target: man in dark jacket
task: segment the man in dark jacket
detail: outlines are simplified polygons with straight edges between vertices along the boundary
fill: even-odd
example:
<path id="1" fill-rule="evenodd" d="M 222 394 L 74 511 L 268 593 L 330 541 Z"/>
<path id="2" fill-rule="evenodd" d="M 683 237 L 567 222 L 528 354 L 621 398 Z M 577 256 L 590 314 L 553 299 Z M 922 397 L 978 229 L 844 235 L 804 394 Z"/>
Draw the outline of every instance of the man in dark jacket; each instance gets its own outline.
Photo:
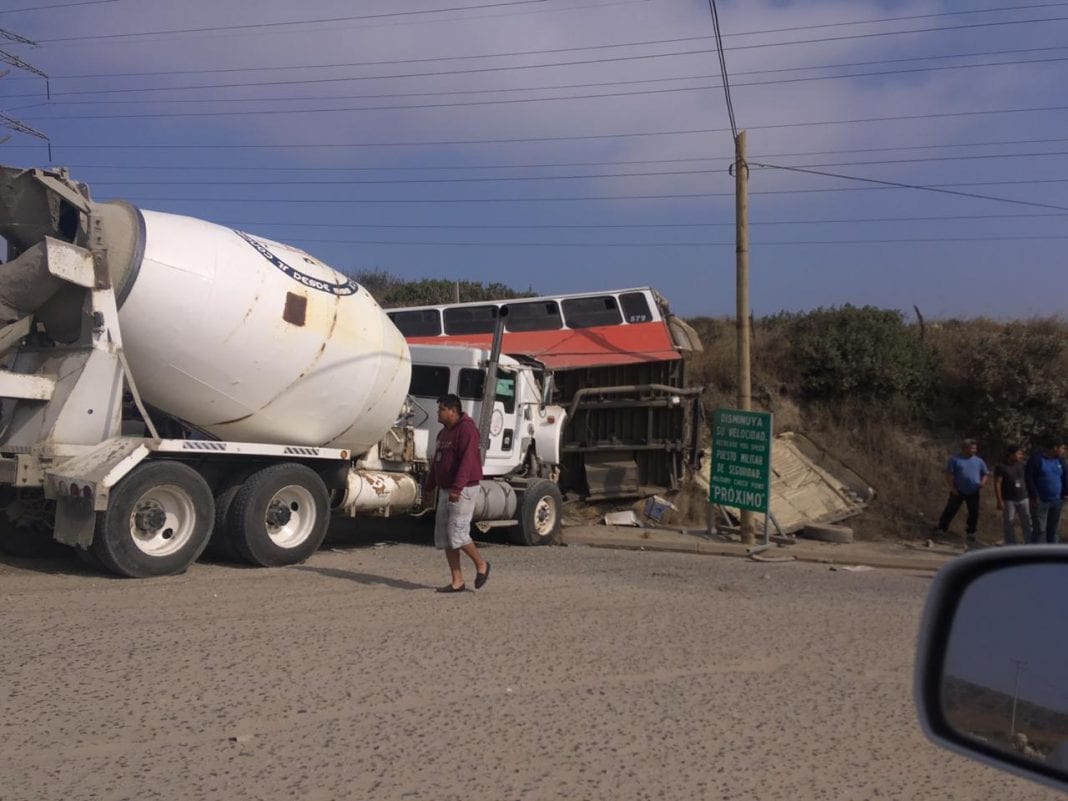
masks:
<path id="1" fill-rule="evenodd" d="M 466 588 L 461 569 L 460 552 L 464 553 L 474 562 L 476 569 L 475 588 L 480 589 L 488 579 L 490 564 L 484 560 L 470 536 L 471 524 L 480 481 L 482 477 L 479 430 L 473 420 L 462 411 L 460 399 L 453 393 L 438 398 L 438 420 L 444 425 L 437 437 L 436 450 L 426 484 L 427 494 L 438 489 L 435 522 L 435 546 L 445 551 L 451 574 L 451 583 L 441 588 L 439 592 L 463 592 Z"/>
<path id="2" fill-rule="evenodd" d="M 1058 438 L 1050 437 L 1043 440 L 1043 449 L 1032 454 L 1025 467 L 1025 478 L 1030 499 L 1032 516 L 1031 543 L 1059 543 L 1058 528 L 1064 498 L 1068 496 L 1068 473 L 1063 458 L 1063 448 Z"/>

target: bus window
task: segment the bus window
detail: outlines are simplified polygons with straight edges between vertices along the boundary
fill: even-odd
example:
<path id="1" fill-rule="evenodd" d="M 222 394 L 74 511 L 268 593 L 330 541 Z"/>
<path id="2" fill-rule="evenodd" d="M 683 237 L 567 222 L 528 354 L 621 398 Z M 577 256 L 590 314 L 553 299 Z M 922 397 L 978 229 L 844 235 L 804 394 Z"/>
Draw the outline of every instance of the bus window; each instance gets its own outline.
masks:
<path id="1" fill-rule="evenodd" d="M 620 325 L 622 318 L 616 300 L 613 296 L 588 297 L 565 299 L 562 304 L 567 325 L 572 328 L 582 328 L 598 326 Z"/>
<path id="2" fill-rule="evenodd" d="M 405 337 L 426 336 L 440 336 L 442 332 L 439 310 L 433 309 L 424 309 L 422 310 L 388 312 L 387 314 Z"/>
<path id="3" fill-rule="evenodd" d="M 496 324 L 497 306 L 489 306 L 461 307 L 445 308 L 444 313 L 444 327 L 446 335 L 493 333 Z"/>
<path id="4" fill-rule="evenodd" d="M 413 364 L 409 394 L 418 397 L 437 399 L 448 393 L 449 387 L 450 372 L 448 367 L 429 365 L 419 365 Z"/>
<path id="5" fill-rule="evenodd" d="M 506 319 L 506 329 L 511 332 L 524 332 L 548 330 L 557 330 L 563 327 L 563 323 L 559 308 L 554 300 L 542 301 L 507 304 L 508 313 Z"/>
<path id="6" fill-rule="evenodd" d="M 638 323 L 651 322 L 653 317 L 649 307 L 647 299 L 644 293 L 636 292 L 621 294 L 620 299 L 624 318 L 627 323 Z"/>

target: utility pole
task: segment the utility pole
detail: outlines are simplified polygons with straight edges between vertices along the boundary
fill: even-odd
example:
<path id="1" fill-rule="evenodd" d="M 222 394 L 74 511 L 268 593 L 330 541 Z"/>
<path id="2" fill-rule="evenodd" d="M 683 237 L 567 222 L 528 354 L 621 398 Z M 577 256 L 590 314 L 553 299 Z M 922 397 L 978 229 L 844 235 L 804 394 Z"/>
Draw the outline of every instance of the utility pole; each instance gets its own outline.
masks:
<path id="1" fill-rule="evenodd" d="M 736 183 L 736 261 L 737 283 L 736 291 L 737 345 L 737 404 L 739 409 L 748 411 L 752 408 L 751 391 L 750 343 L 751 338 L 749 288 L 748 198 L 748 166 L 746 160 L 746 133 L 743 129 L 735 136 L 735 157 L 734 168 Z M 755 543 L 753 512 L 742 509 L 740 520 L 740 534 L 743 544 L 750 545 Z"/>
<path id="2" fill-rule="evenodd" d="M 1015 737 L 1016 717 L 1018 693 L 1021 673 L 1027 668 L 1027 661 L 1009 658 L 1016 668 L 1016 671 L 1012 705 L 1010 729 L 1010 739 Z"/>

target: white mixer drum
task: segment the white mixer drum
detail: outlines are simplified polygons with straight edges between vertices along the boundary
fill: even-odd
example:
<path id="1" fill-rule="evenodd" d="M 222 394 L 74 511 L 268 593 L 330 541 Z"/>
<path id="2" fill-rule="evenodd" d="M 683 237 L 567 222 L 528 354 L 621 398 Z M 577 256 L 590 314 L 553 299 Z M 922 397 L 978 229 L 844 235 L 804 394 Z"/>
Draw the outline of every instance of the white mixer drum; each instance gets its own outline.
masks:
<path id="1" fill-rule="evenodd" d="M 358 455 L 380 440 L 399 414 L 409 386 L 411 367 L 409 350 L 401 333 L 364 288 L 301 250 L 189 217 L 142 211 L 145 224 L 144 257 L 129 274 L 119 314 L 125 351 L 138 389 L 147 403 L 223 440 L 346 448 Z"/>

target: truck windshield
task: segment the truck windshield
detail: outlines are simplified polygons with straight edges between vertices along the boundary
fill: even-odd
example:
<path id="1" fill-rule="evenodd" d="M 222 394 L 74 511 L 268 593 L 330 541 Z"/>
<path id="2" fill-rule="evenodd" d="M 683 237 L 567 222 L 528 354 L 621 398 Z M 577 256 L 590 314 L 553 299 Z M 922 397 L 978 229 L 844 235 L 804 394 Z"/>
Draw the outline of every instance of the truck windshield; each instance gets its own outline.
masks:
<path id="1" fill-rule="evenodd" d="M 486 370 L 471 368 L 465 368 L 460 371 L 458 386 L 458 395 L 463 399 L 482 400 L 485 382 Z M 505 412 L 510 413 L 514 412 L 515 406 L 516 380 L 515 374 L 504 370 L 499 370 L 497 378 L 495 393 L 495 401 L 503 404 Z"/>

